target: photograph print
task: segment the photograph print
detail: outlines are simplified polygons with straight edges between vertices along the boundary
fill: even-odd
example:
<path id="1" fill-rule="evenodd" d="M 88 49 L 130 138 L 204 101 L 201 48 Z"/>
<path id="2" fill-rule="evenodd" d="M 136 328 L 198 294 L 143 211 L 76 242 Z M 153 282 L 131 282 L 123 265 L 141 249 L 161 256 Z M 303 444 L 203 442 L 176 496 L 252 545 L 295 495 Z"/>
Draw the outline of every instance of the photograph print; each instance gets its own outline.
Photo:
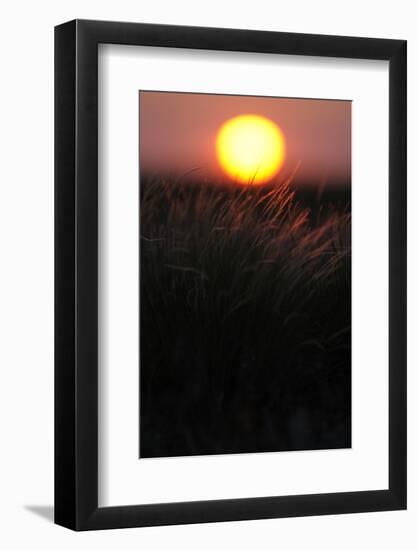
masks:
<path id="1" fill-rule="evenodd" d="M 351 102 L 339 100 L 265 97 L 153 91 L 139 91 L 140 256 L 139 279 L 140 294 L 139 459 L 239 453 L 255 453 L 349 448 L 351 444 Z"/>

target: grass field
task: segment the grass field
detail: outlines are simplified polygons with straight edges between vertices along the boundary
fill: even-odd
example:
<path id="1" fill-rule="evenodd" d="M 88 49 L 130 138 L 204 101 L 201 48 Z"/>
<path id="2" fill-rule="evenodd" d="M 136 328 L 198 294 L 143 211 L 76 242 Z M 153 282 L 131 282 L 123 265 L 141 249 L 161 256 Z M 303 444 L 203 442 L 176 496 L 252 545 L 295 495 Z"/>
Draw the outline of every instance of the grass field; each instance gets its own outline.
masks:
<path id="1" fill-rule="evenodd" d="M 141 181 L 140 270 L 140 457 L 149 457 L 350 447 L 351 440 L 350 299 L 350 192 L 295 191 L 290 180 L 272 187 L 215 183 L 170 177 L 143 177 Z"/>

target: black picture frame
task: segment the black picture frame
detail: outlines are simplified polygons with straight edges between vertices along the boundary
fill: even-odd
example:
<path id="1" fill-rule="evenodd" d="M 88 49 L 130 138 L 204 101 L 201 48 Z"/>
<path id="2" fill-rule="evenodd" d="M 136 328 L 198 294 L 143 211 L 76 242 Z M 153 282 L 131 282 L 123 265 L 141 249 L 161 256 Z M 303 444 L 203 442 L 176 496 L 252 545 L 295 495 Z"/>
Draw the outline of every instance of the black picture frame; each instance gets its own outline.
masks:
<path id="1" fill-rule="evenodd" d="M 86 530 L 316 515 L 395 510 L 406 509 L 406 41 L 213 28 L 206 28 L 79 20 L 74 20 L 55 27 L 55 523 L 74 530 Z M 110 507 L 98 507 L 98 313 L 98 67 L 98 45 L 104 43 L 199 49 L 381 60 L 389 60 L 389 488 L 385 490 L 238 499 Z"/>

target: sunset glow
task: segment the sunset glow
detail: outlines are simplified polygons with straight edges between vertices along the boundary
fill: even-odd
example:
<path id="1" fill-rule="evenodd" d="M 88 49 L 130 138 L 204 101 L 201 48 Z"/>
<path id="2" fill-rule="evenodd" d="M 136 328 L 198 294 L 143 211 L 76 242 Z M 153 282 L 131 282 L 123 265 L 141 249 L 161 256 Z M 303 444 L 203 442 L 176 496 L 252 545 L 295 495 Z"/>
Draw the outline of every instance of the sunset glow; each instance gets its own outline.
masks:
<path id="1" fill-rule="evenodd" d="M 139 132 L 131 145 L 138 148 L 139 179 L 134 180 L 139 198 L 134 207 L 139 209 L 132 235 L 140 235 L 138 275 L 140 303 L 139 327 L 139 416 L 139 459 L 156 459 L 266 453 L 343 449 L 352 448 L 351 303 L 352 299 L 351 258 L 352 101 L 319 99 L 139 90 Z M 369 209 L 370 225 L 374 213 Z"/>
<path id="2" fill-rule="evenodd" d="M 216 149 L 218 161 L 226 174 L 234 180 L 244 184 L 262 184 L 267 182 L 275 176 L 283 164 L 285 156 L 285 138 L 279 127 L 269 119 L 258 115 L 249 114 L 238 116 L 228 120 L 221 127 L 216 138 Z"/>

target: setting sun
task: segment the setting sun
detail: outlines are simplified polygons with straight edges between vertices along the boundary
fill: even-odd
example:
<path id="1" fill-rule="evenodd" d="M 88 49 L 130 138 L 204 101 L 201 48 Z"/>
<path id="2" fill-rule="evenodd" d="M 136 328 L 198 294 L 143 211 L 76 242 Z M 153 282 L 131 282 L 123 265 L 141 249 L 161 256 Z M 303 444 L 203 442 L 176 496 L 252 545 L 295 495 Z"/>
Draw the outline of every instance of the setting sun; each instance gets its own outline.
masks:
<path id="1" fill-rule="evenodd" d="M 283 163 L 285 155 L 285 138 L 279 127 L 269 119 L 258 115 L 248 114 L 231 118 L 222 125 L 217 136 L 216 143 L 217 157 L 222 168 L 228 176 L 241 183 L 248 184 L 262 184 L 268 182 L 279 170 Z"/>
<path id="2" fill-rule="evenodd" d="M 138 439 L 140 459 L 269 453 L 352 448 L 351 275 L 351 188 L 352 170 L 351 101 L 183 92 L 139 91 L 139 146 L 138 150 L 139 194 L 136 234 L 140 238 L 138 270 L 141 321 L 135 327 L 140 339 L 140 370 Z"/>

